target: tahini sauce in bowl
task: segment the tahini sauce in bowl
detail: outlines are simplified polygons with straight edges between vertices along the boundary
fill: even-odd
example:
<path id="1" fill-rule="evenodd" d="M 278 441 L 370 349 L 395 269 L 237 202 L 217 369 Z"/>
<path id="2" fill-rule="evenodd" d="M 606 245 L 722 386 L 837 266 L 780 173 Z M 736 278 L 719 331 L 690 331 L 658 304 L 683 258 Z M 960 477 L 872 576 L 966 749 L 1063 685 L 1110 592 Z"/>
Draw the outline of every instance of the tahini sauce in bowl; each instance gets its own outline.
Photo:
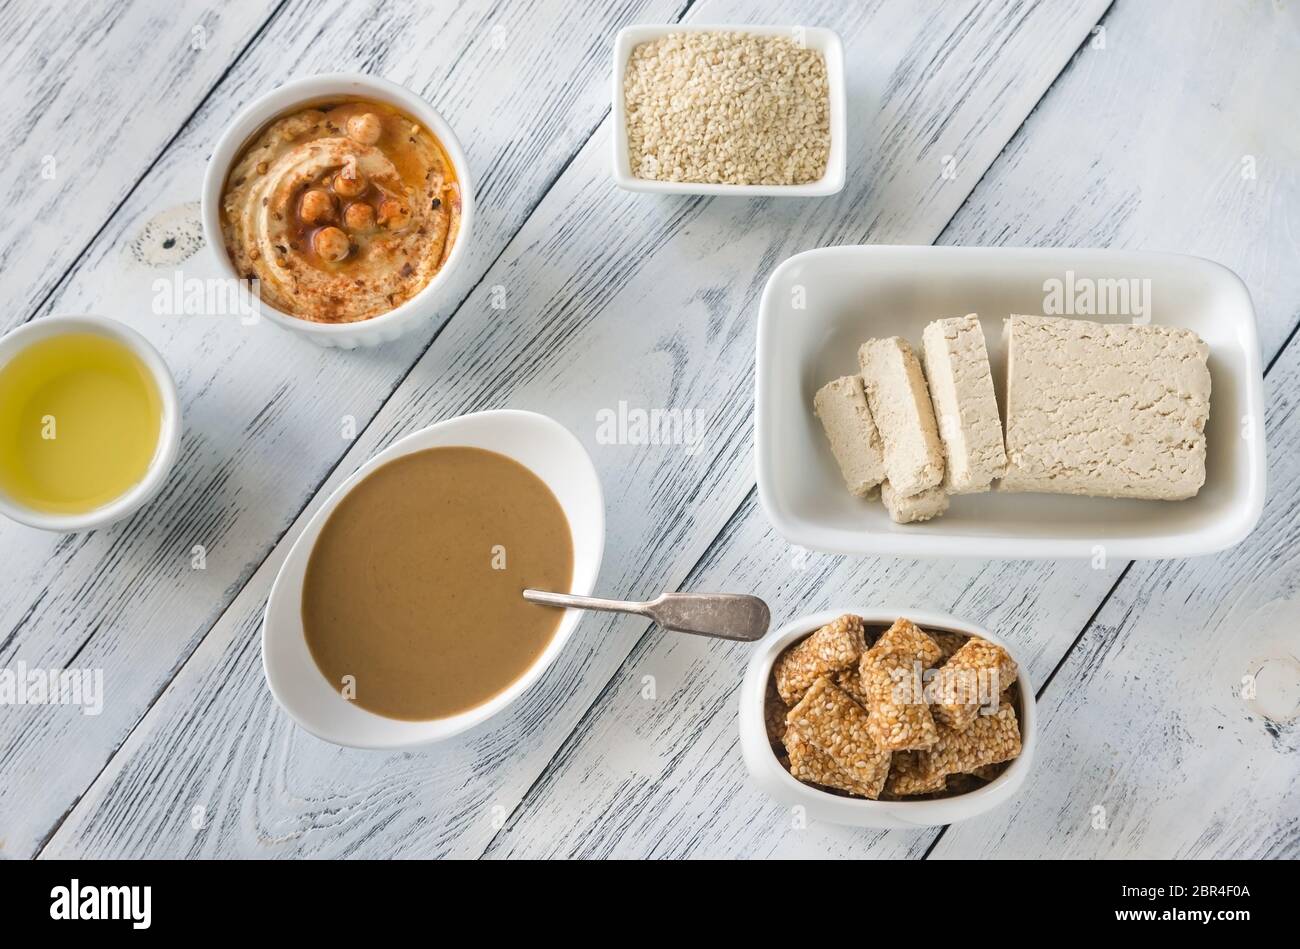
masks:
<path id="1" fill-rule="evenodd" d="M 573 543 L 565 513 L 547 485 L 524 465 L 499 453 L 473 447 L 434 447 L 397 458 L 369 474 L 336 506 L 320 532 L 308 562 L 302 596 L 303 627 L 311 655 L 328 682 L 363 709 L 397 719 L 418 720 L 448 717 L 482 704 L 519 678 L 538 658 L 555 633 L 563 612 L 529 603 L 519 594 L 526 588 L 569 590 L 573 572 Z"/>

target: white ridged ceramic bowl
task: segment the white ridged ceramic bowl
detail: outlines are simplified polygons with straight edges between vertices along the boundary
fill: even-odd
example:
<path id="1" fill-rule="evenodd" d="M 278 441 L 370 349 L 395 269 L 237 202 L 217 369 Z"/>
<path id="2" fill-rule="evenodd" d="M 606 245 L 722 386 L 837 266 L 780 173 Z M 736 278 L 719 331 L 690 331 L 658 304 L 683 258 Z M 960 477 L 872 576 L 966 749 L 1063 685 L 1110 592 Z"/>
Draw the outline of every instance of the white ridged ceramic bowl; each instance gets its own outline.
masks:
<path id="1" fill-rule="evenodd" d="M 129 348 L 147 367 L 156 385 L 162 407 L 158 441 L 153 458 L 142 480 L 116 499 L 85 513 L 73 514 L 52 513 L 34 510 L 0 493 L 0 512 L 16 521 L 40 529 L 68 533 L 95 529 L 126 518 L 158 493 L 177 458 L 182 427 L 178 393 L 171 373 L 159 352 L 141 335 L 126 324 L 100 316 L 55 316 L 32 321 L 14 330 L 0 339 L 0 367 L 35 342 L 67 333 L 89 333 L 113 339 Z"/>
<path id="2" fill-rule="evenodd" d="M 462 207 L 458 233 L 444 266 L 417 295 L 393 310 L 365 320 L 342 324 L 324 324 L 298 319 L 258 300 L 260 315 L 323 346 L 347 349 L 371 347 L 396 339 L 434 317 L 443 298 L 442 290 L 465 258 L 474 220 L 473 187 L 467 161 L 457 137 L 442 116 L 418 94 L 385 79 L 357 74 L 328 74 L 297 79 L 260 97 L 241 110 L 220 137 L 209 160 L 202 185 L 201 218 L 204 236 L 224 277 L 240 280 L 224 247 L 219 213 L 223 188 L 228 172 L 243 146 L 271 121 L 299 106 L 335 96 L 363 97 L 391 104 L 422 122 L 438 139 L 455 168 L 460 187 Z"/>

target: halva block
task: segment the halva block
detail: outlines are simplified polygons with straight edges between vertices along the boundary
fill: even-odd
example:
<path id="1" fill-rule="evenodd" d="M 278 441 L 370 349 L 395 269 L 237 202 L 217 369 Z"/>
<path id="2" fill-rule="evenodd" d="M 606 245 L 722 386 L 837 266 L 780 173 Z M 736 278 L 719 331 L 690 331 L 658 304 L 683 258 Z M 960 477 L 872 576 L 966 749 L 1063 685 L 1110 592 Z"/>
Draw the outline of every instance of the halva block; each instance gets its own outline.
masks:
<path id="1" fill-rule="evenodd" d="M 1157 325 L 1105 324 L 1081 320 L 1013 315 L 1004 324 L 1007 349 L 1007 469 L 1000 486 L 1003 490 L 1173 500 L 1195 496 L 1205 480 L 1205 425 L 1208 418 L 1211 384 L 1205 343 L 1192 331 Z"/>

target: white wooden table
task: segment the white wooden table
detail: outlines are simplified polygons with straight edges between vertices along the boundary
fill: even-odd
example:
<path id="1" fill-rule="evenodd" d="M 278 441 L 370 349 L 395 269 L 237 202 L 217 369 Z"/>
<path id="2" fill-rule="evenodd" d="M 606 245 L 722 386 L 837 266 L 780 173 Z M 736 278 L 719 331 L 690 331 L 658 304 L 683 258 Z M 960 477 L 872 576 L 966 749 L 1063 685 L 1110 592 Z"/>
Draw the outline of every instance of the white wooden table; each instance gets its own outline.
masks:
<path id="1" fill-rule="evenodd" d="M 97 717 L 66 706 L 0 706 L 0 856 L 801 856 L 1292 856 L 1300 855 L 1300 660 L 1300 109 L 1300 5 L 1265 0 L 876 1 L 391 2 L 382 12 L 344 0 L 92 3 L 13 0 L 1 7 L 5 220 L 0 236 L 1 329 L 52 313 L 99 312 L 130 322 L 160 348 L 177 375 L 187 424 L 179 464 L 161 496 L 124 524 L 88 535 L 58 536 L 0 523 L 0 665 L 103 669 L 105 704 Z M 608 545 L 599 592 L 638 598 L 671 588 L 752 591 L 768 600 L 778 621 L 836 604 L 887 604 L 961 613 L 1007 637 L 1041 686 L 1041 757 L 1019 800 L 984 818 L 939 831 L 879 834 L 817 823 L 803 829 L 747 782 L 737 745 L 735 702 L 746 648 L 662 634 L 631 618 L 590 616 L 538 687 L 488 725 L 433 750 L 379 755 L 333 748 L 296 729 L 271 699 L 261 676 L 259 616 L 279 563 L 321 497 L 384 444 L 436 420 L 487 407 L 535 408 L 567 424 L 591 450 L 607 489 Z M 800 556 L 772 532 L 755 500 L 752 464 L 752 369 L 757 296 L 775 263 L 806 248 L 860 242 L 1097 246 L 1172 250 L 1215 258 L 1244 277 L 1257 305 L 1268 393 L 1269 501 L 1259 528 L 1241 546 L 1213 558 L 1141 563 L 926 561 Z M 384 75 L 422 92 L 457 128 L 478 181 L 479 215 L 468 262 L 435 326 L 380 351 L 325 352 L 266 323 L 153 313 L 153 280 L 215 273 L 197 235 L 196 199 L 207 154 L 235 108 L 294 76 L 347 69 Z M 851 127 L 848 186 L 834 199 L 682 199 L 620 193 L 608 179 L 610 44 L 624 23 L 678 21 L 824 24 L 846 43 Z M 708 422 L 697 447 L 599 444 L 597 410 L 635 407 L 693 409 Z"/>

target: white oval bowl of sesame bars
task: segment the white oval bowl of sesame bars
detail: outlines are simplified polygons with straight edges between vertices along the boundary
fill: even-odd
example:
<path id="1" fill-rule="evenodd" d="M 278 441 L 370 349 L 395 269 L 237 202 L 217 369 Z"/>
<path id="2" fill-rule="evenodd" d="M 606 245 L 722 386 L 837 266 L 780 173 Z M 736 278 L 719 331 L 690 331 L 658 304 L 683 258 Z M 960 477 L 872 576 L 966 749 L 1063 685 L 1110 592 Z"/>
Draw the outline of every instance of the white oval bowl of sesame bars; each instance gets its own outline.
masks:
<path id="1" fill-rule="evenodd" d="M 614 44 L 612 92 L 612 172 L 615 183 L 624 190 L 665 194 L 810 197 L 837 194 L 844 186 L 846 169 L 847 131 L 844 56 L 841 40 L 834 31 L 814 26 L 672 25 L 632 25 L 621 30 Z M 774 136 L 783 132 L 782 122 L 793 128 L 825 118 L 826 128 L 795 148 L 774 156 L 760 141 L 719 141 L 718 128 L 725 128 L 725 115 L 710 116 L 708 96 L 715 93 L 721 109 L 732 108 L 740 97 L 746 114 L 743 128 L 752 137 L 756 111 L 770 104 Z M 629 101 L 625 81 L 636 50 L 644 44 L 664 43 L 683 35 L 689 48 L 671 50 L 676 59 L 659 66 L 647 57 L 641 58 L 633 97 L 639 100 L 662 90 L 662 108 L 654 112 L 652 102 Z M 757 155 L 775 160 L 770 178 L 793 177 L 796 181 L 765 180 L 762 169 L 740 166 L 747 183 L 705 179 L 712 177 L 737 177 L 735 168 L 716 176 L 704 174 L 705 164 Z M 825 99 L 796 103 L 807 115 L 790 106 L 790 95 L 819 61 L 825 72 Z M 683 64 L 682 59 L 698 58 L 707 52 L 724 62 L 715 84 Z M 654 170 L 644 176 L 633 168 L 632 151 L 651 135 L 658 140 L 655 157 L 644 147 L 640 160 L 651 162 Z M 661 171 L 660 155 L 684 162 L 679 177 Z M 712 39 L 701 34 L 713 34 L 731 47 L 723 51 L 696 48 Z M 645 127 L 630 133 L 629 120 L 644 111 Z M 690 109 L 675 108 L 681 96 L 694 97 Z M 757 48 L 764 47 L 761 66 L 748 61 Z M 775 56 L 765 47 L 789 39 L 789 49 L 777 48 Z M 690 123 L 703 120 L 709 124 L 710 136 Z M 747 88 L 739 95 L 727 85 L 738 83 Z M 716 145 L 705 157 L 699 153 L 711 141 Z M 736 45 L 748 43 L 755 48 L 749 51 Z"/>
<path id="2" fill-rule="evenodd" d="M 752 779 L 769 797 L 792 808 L 800 807 L 808 819 L 876 829 L 902 829 L 944 825 L 974 818 L 995 808 L 1017 795 L 1032 767 L 1036 741 L 1036 713 L 1033 687 L 1022 667 L 1017 672 L 1020 751 L 990 782 L 946 797 L 927 796 L 921 799 L 870 799 L 836 793 L 796 779 L 777 756 L 766 726 L 766 705 L 775 662 L 787 648 L 846 614 L 861 617 L 868 629 L 887 627 L 903 616 L 925 631 L 980 638 L 1004 649 L 1006 644 L 983 628 L 949 615 L 922 611 L 850 608 L 822 612 L 796 619 L 764 638 L 752 655 L 740 690 L 739 729 L 742 755 Z"/>

